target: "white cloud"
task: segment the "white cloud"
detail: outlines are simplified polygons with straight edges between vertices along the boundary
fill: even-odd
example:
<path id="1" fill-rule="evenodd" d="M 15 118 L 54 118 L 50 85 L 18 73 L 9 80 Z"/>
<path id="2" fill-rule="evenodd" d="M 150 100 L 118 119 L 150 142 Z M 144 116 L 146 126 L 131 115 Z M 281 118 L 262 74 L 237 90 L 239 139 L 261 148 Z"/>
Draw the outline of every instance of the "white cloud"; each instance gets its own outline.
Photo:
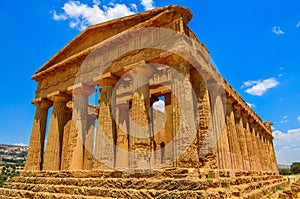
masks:
<path id="1" fill-rule="evenodd" d="M 242 88 L 248 88 L 244 91 L 247 93 L 251 95 L 260 96 L 264 94 L 265 92 L 271 88 L 272 88 L 276 87 L 279 83 L 276 78 L 271 78 L 263 80 L 249 81 L 243 83 Z"/>
<path id="2" fill-rule="evenodd" d="M 294 162 L 299 162 L 300 147 L 291 147 L 287 146 L 280 149 L 276 150 L 277 161 L 279 164 L 283 164 L 290 165 Z"/>
<path id="3" fill-rule="evenodd" d="M 165 112 L 165 102 L 162 100 L 158 100 L 160 101 L 155 101 L 157 102 L 153 103 L 153 108 L 162 112 Z"/>
<path id="4" fill-rule="evenodd" d="M 153 0 L 141 0 L 141 4 L 144 6 L 145 10 L 150 10 L 154 8 L 154 7 L 153 3 L 154 5 Z"/>
<path id="5" fill-rule="evenodd" d="M 298 117 L 297 118 L 298 122 L 300 122 L 300 116 Z"/>
<path id="6" fill-rule="evenodd" d="M 257 106 L 253 103 L 250 103 L 246 102 L 251 108 L 255 108 Z"/>
<path id="7" fill-rule="evenodd" d="M 280 73 L 279 75 L 278 73 L 278 77 L 282 77 L 284 75 Z"/>
<path id="8" fill-rule="evenodd" d="M 299 157 L 300 151 L 300 128 L 296 129 L 292 129 L 287 131 L 287 133 L 284 133 L 278 130 L 277 130 L 273 132 L 274 138 L 274 145 L 276 150 L 277 160 L 278 163 L 291 164 L 291 163 L 296 161 L 300 161 Z"/>
<path id="9" fill-rule="evenodd" d="M 137 9 L 137 5 L 133 3 L 134 4 L 130 4 L 130 6 L 135 12 L 139 11 Z"/>
<path id="10" fill-rule="evenodd" d="M 286 132 L 288 133 L 284 133 L 278 130 L 274 131 L 273 134 L 275 138 L 274 141 L 275 146 L 279 146 L 283 147 L 286 146 L 295 147 L 299 146 L 300 149 L 300 128 L 297 129 L 291 129 Z"/>
<path id="11" fill-rule="evenodd" d="M 276 34 L 277 35 L 282 35 L 286 33 L 284 32 L 283 32 L 279 26 L 274 26 L 272 30 L 272 32 Z"/>
<path id="12" fill-rule="evenodd" d="M 79 2 L 81 1 L 70 0 L 62 7 L 63 13 L 59 14 L 55 11 L 53 11 L 53 19 L 57 21 L 68 21 L 71 28 L 76 28 L 80 30 L 84 29 L 88 26 L 121 17 L 130 15 L 135 13 L 134 6 L 132 3 L 131 8 L 124 4 L 116 4 L 110 3 L 108 6 L 104 5 L 100 7 L 100 0 L 93 0 L 93 4 L 92 6 Z"/>
<path id="13" fill-rule="evenodd" d="M 93 0 L 93 4 L 99 6 L 101 4 L 100 0 Z"/>
<path id="14" fill-rule="evenodd" d="M 298 28 L 300 27 L 300 20 L 296 25 L 297 29 Z"/>
<path id="15" fill-rule="evenodd" d="M 281 124 L 289 122 L 288 117 L 289 116 L 284 115 L 286 116 L 283 116 L 281 121 L 278 123 L 282 123 Z"/>

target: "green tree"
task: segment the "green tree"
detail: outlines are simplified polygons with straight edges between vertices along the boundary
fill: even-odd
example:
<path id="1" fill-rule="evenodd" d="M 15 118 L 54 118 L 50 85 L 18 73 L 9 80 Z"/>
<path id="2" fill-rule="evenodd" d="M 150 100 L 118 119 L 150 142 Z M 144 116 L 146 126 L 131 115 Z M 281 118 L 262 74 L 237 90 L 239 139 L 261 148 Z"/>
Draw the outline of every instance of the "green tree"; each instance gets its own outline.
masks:
<path id="1" fill-rule="evenodd" d="M 294 175 L 295 174 L 299 174 L 300 172 L 300 162 L 294 162 L 293 164 L 292 162 L 291 171 Z"/>
<path id="2" fill-rule="evenodd" d="M 279 170 L 280 175 L 290 175 L 291 173 L 290 169 L 281 169 L 283 170 Z"/>

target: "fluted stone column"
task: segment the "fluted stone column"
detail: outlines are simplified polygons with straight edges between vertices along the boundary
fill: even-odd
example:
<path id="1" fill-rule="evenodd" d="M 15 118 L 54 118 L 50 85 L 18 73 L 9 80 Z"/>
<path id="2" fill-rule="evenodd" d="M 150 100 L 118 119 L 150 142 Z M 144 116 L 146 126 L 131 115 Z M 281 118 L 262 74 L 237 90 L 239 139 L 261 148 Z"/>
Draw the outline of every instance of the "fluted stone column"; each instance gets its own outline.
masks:
<path id="1" fill-rule="evenodd" d="M 273 160 L 273 172 L 278 173 L 279 172 L 278 167 L 276 156 L 274 148 L 273 140 L 270 140 L 271 149 Z"/>
<path id="2" fill-rule="evenodd" d="M 88 112 L 88 97 L 95 91 L 93 87 L 82 85 L 84 84 L 79 84 L 68 88 L 69 91 L 72 92 L 73 98 L 73 109 L 71 125 L 69 137 L 68 148 L 67 156 L 66 169 L 71 170 L 83 170 L 84 154 L 84 150 L 85 136 L 87 132 Z"/>
<path id="3" fill-rule="evenodd" d="M 221 136 L 220 142 L 221 142 L 222 155 L 224 156 L 223 160 L 223 164 L 221 168 L 224 169 L 232 169 L 233 167 L 231 161 L 231 156 L 229 144 L 229 137 L 226 123 L 224 123 L 222 127 Z M 225 116 L 226 115 L 222 116 L 222 121 L 224 116 L 225 118 Z"/>
<path id="4" fill-rule="evenodd" d="M 132 96 L 132 105 L 129 112 L 130 118 L 130 126 L 129 149 L 130 153 L 129 160 L 129 165 L 130 169 L 147 169 L 151 168 L 151 164 L 152 146 L 150 120 L 149 109 L 150 111 L 150 97 L 148 80 L 148 76 L 141 71 L 140 71 L 140 76 L 135 76 L 133 79 L 134 88 L 136 88 Z"/>
<path id="5" fill-rule="evenodd" d="M 255 163 L 255 159 L 254 155 L 253 146 L 251 135 L 250 128 L 249 124 L 248 117 L 249 116 L 247 112 L 242 111 L 242 115 L 243 121 L 244 130 L 246 138 L 247 149 L 249 157 L 249 160 L 250 170 L 255 170 L 256 165 Z"/>
<path id="6" fill-rule="evenodd" d="M 169 94 L 170 95 L 165 95 L 165 111 L 166 115 L 165 130 L 165 149 L 164 154 L 163 163 L 170 163 L 167 165 L 171 166 L 174 166 L 173 159 L 174 161 L 174 157 L 173 148 L 174 146 L 172 142 L 173 138 L 173 110 L 172 106 L 171 95 Z"/>
<path id="7" fill-rule="evenodd" d="M 197 139 L 197 132 L 195 120 L 194 105 L 194 100 L 196 97 L 193 93 L 192 86 L 190 82 L 190 75 L 189 66 L 185 64 L 183 60 L 172 60 L 173 65 L 172 65 L 175 70 L 171 72 L 171 102 L 173 110 L 173 124 L 172 128 L 173 134 L 173 142 L 174 162 L 176 167 L 195 168 L 199 163 L 198 148 L 196 143 Z"/>
<path id="8" fill-rule="evenodd" d="M 66 112 L 66 120 L 67 120 L 66 124 L 64 128 L 63 140 L 62 145 L 61 165 L 61 170 L 66 170 L 67 155 L 69 143 L 69 138 L 71 126 L 72 120 L 71 121 L 72 115 L 72 111 L 71 109 L 67 109 Z M 68 104 L 67 105 L 68 107 Z"/>
<path id="9" fill-rule="evenodd" d="M 191 74 L 192 87 L 196 95 L 196 100 L 194 100 L 195 116 L 197 131 L 197 148 L 199 159 L 199 167 L 204 168 L 210 168 L 209 164 L 211 156 L 211 152 L 209 148 L 208 136 L 208 132 L 210 121 L 210 112 L 211 108 L 210 107 L 208 89 L 206 83 L 203 78 L 198 72 L 199 71 L 192 71 Z"/>
<path id="10" fill-rule="evenodd" d="M 46 99 L 37 99 L 31 102 L 36 106 L 36 111 L 34 119 L 30 141 L 27 158 L 25 168 L 27 170 L 41 170 L 42 168 L 43 157 L 44 151 L 44 145 L 46 129 L 48 112 L 49 107 L 53 104 L 48 100 Z"/>
<path id="11" fill-rule="evenodd" d="M 261 167 L 262 171 L 266 171 L 265 158 L 264 144 L 262 134 L 260 125 L 259 127 L 258 125 L 257 130 L 258 134 L 257 132 L 258 148 L 260 157 Z"/>
<path id="12" fill-rule="evenodd" d="M 274 161 L 271 147 L 271 143 L 270 139 L 272 138 L 268 137 L 267 138 L 267 143 L 268 151 L 269 159 L 268 157 L 269 163 L 269 170 L 273 172 L 274 168 L 273 167 L 273 163 Z"/>
<path id="13" fill-rule="evenodd" d="M 253 118 L 249 118 L 250 125 L 251 139 L 252 144 L 253 148 L 254 163 L 255 167 L 254 170 L 257 171 L 261 171 L 261 166 L 259 152 L 258 150 L 258 146 L 256 134 L 255 126 L 253 122 L 254 122 L 254 119 Z"/>
<path id="14" fill-rule="evenodd" d="M 243 169 L 246 170 L 250 170 L 249 154 L 248 153 L 246 136 L 243 128 L 243 124 L 241 112 L 242 107 L 238 105 L 234 105 L 234 109 L 236 124 L 236 128 L 239 141 L 239 142 L 241 149 L 241 153 L 243 161 Z"/>
<path id="15" fill-rule="evenodd" d="M 242 154 L 241 149 L 239 142 L 238 136 L 236 128 L 235 119 L 233 108 L 233 104 L 234 100 L 231 98 L 227 98 L 226 107 L 227 112 L 226 117 L 227 130 L 228 132 L 229 143 L 231 154 L 231 159 L 233 167 L 233 169 L 238 170 L 242 170 L 243 168 L 243 160 L 241 154 Z"/>
<path id="16" fill-rule="evenodd" d="M 264 153 L 263 152 L 264 167 L 265 168 L 264 171 L 269 171 L 269 156 L 267 144 L 267 139 L 265 135 L 264 136 L 264 132 L 262 129 L 262 145 Z"/>
<path id="17" fill-rule="evenodd" d="M 116 146 L 116 168 L 119 169 L 129 169 L 129 153 L 128 155 L 129 149 L 129 106 L 126 102 L 122 104 L 118 104 L 116 108 L 117 137 Z"/>
<path id="18" fill-rule="evenodd" d="M 98 123 L 96 137 L 95 168 L 99 168 L 103 169 L 108 168 L 115 168 L 115 155 L 116 133 L 116 125 L 113 116 L 115 116 L 115 111 L 116 107 L 115 102 L 115 98 L 113 98 L 114 84 L 107 81 L 102 87 L 100 94 L 99 103 L 99 110 Z"/>
<path id="19" fill-rule="evenodd" d="M 88 115 L 87 126 L 87 130 L 85 136 L 84 152 L 84 156 L 83 169 L 86 170 L 90 170 L 92 169 L 93 157 L 94 140 L 95 130 L 95 121 L 97 117 L 95 114 L 90 114 Z"/>
<path id="20" fill-rule="evenodd" d="M 226 102 L 223 103 L 223 96 L 224 94 L 222 88 L 218 86 L 213 87 L 209 85 L 209 89 L 211 102 L 212 116 L 213 132 L 215 135 L 218 154 L 219 169 L 227 169 L 231 168 L 231 159 L 229 149 L 227 130 L 225 119 L 225 107 L 222 105 Z"/>
<path id="21" fill-rule="evenodd" d="M 64 94 L 59 92 L 54 93 L 47 96 L 49 99 L 53 101 L 53 107 L 51 119 L 49 129 L 46 149 L 44 159 L 44 163 L 43 170 L 60 170 L 61 164 L 62 143 L 64 131 L 64 128 L 68 120 L 67 109 L 66 104 L 70 99 L 70 97 Z"/>

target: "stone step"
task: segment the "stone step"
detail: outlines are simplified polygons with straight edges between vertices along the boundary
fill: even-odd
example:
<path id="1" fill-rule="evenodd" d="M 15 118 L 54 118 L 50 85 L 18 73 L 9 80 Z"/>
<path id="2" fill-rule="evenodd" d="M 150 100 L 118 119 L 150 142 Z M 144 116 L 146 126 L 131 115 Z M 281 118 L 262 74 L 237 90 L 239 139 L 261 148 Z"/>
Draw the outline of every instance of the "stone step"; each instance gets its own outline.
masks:
<path id="1" fill-rule="evenodd" d="M 100 178 L 80 178 L 82 179 L 74 178 L 42 178 L 24 177 L 20 177 L 13 180 L 11 184 L 16 185 L 13 183 L 19 184 L 23 183 L 24 184 L 40 184 L 49 185 L 53 184 L 58 185 L 71 185 L 75 186 L 96 187 L 109 188 L 124 189 L 128 189 L 134 187 L 137 189 L 145 189 L 166 190 L 170 191 L 175 190 L 183 191 L 184 190 L 204 190 L 214 186 L 216 188 L 220 186 L 220 184 L 218 180 L 181 179 L 170 179 L 172 178 L 154 180 L 154 179 L 149 180 L 145 178 L 137 179 L 130 179 L 106 178 L 108 179 Z M 10 183 L 6 183 L 4 186 L 6 187 L 10 185 Z"/>
<path id="2" fill-rule="evenodd" d="M 191 190 L 184 191 L 180 191 L 152 190 L 140 189 L 142 190 L 131 189 L 127 189 L 123 190 L 119 189 L 92 188 L 88 187 L 64 186 L 54 185 L 36 185 L 28 184 L 27 186 L 11 187 L 3 188 L 9 190 L 9 194 L 5 194 L 10 196 L 34 198 L 41 193 L 45 194 L 56 195 L 60 194 L 60 196 L 64 195 L 71 196 L 81 196 L 85 198 L 87 197 L 114 198 L 127 198 L 131 199 L 156 198 L 160 199 L 167 198 L 204 198 L 205 193 L 201 191 L 189 191 Z"/>
<path id="3" fill-rule="evenodd" d="M 219 183 L 212 183 L 213 180 L 208 180 L 204 182 L 212 181 L 208 186 L 213 187 L 207 190 L 201 191 L 198 186 L 194 186 L 183 184 L 187 182 L 199 185 L 202 181 L 197 182 L 190 180 L 174 179 L 160 180 L 160 184 L 151 180 L 146 183 L 144 179 L 102 179 L 102 182 L 110 182 L 107 184 L 97 184 L 97 179 L 60 179 L 56 178 L 48 179 L 40 178 L 35 180 L 33 177 L 20 177 L 24 182 L 17 182 L 7 183 L 3 186 L 7 189 L 30 191 L 35 193 L 41 191 L 51 193 L 56 193 L 72 195 L 91 196 L 105 197 L 118 198 L 122 197 L 127 198 L 133 197 L 134 198 L 167 198 L 173 196 L 177 198 L 180 197 L 204 197 L 206 193 L 215 193 L 217 187 L 219 197 L 227 197 L 233 194 L 236 196 L 246 194 L 256 189 L 260 189 L 262 186 L 266 186 L 283 182 L 284 178 L 278 179 L 268 180 L 261 182 L 254 182 L 242 185 L 235 185 L 221 188 Z M 131 182 L 124 185 L 123 187 L 121 182 L 117 181 Z M 45 183 L 41 184 L 37 183 L 38 180 L 40 182 L 44 180 Z M 117 188 L 113 185 L 121 185 Z M 62 182 L 68 182 L 65 184 Z M 161 184 L 161 187 L 157 186 Z"/>
<path id="4" fill-rule="evenodd" d="M 278 187 L 286 185 L 287 182 L 285 181 L 279 181 L 281 182 L 277 182 L 273 184 L 271 184 L 267 186 L 263 187 L 259 189 L 257 189 L 243 196 L 243 199 L 251 199 L 264 198 L 268 198 L 267 194 L 270 193 Z"/>
<path id="5" fill-rule="evenodd" d="M 217 198 L 231 198 L 231 197 L 235 198 L 239 198 L 243 196 L 251 193 L 256 190 L 259 190 L 263 188 L 263 186 L 266 186 L 280 183 L 283 181 L 280 179 L 272 179 L 274 180 L 269 180 L 265 182 L 262 182 L 266 185 L 262 185 L 262 183 L 260 182 L 254 182 L 247 184 L 240 185 L 236 185 L 225 187 L 224 186 L 220 188 L 216 189 L 208 189 L 207 192 L 209 195 L 214 196 Z"/>
<path id="6" fill-rule="evenodd" d="M 156 179 L 152 178 L 113 178 L 109 177 L 105 178 L 101 177 L 102 178 L 92 177 L 87 178 L 61 177 L 27 177 L 22 176 L 13 178 L 12 182 L 26 183 L 43 184 L 71 185 L 86 186 L 98 186 L 110 188 L 112 187 L 121 188 L 126 188 L 134 185 L 139 188 L 143 188 L 148 187 L 151 189 L 166 189 L 170 190 L 175 189 L 180 189 L 184 190 L 189 189 L 198 189 L 202 190 L 211 187 L 215 187 L 231 185 L 235 185 L 248 184 L 254 182 L 260 182 L 269 180 L 274 179 L 281 179 L 281 176 L 259 176 L 247 177 L 229 178 L 209 179 L 187 178 L 181 178 L 177 179 L 171 178 L 160 178 Z"/>
<path id="7" fill-rule="evenodd" d="M 18 190 L 14 189 L 0 188 L 0 199 L 44 199 L 95 199 L 98 197 L 90 196 L 75 195 L 56 193 L 40 192 L 36 192 L 25 190 Z M 113 199 L 110 197 L 100 197 L 103 199 Z M 119 199 L 123 199 L 125 198 L 121 198 Z"/>

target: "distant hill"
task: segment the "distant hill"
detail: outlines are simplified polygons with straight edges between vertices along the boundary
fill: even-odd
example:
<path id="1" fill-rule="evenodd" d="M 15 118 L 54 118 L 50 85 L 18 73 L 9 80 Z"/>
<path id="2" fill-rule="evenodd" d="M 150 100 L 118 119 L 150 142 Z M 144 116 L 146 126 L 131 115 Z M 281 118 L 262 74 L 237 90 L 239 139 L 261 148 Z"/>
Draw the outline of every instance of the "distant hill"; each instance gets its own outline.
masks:
<path id="1" fill-rule="evenodd" d="M 20 146 L 14 145 L 0 144 L 0 166 L 3 166 L 9 164 L 9 165 L 24 166 L 25 164 L 28 148 L 27 146 Z"/>

